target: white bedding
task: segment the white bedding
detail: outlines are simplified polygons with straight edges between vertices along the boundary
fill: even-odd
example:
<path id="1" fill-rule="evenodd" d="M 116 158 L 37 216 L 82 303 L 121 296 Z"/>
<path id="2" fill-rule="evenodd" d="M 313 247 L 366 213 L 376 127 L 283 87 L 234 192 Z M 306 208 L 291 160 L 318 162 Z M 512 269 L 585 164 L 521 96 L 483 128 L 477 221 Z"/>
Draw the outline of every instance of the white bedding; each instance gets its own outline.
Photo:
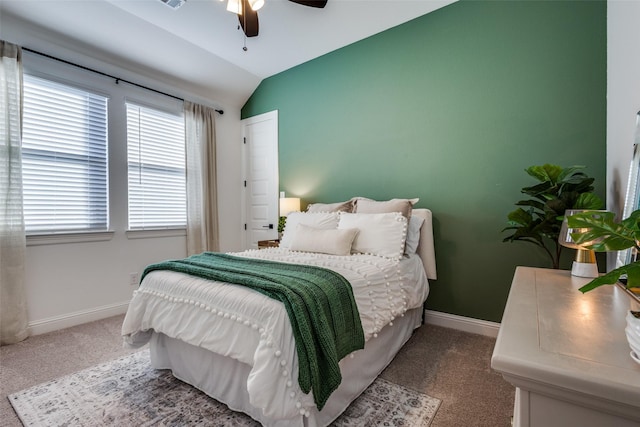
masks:
<path id="1" fill-rule="evenodd" d="M 147 275 L 132 300 L 123 324 L 123 334 L 127 343 L 133 346 L 143 345 L 149 340 L 152 330 L 245 363 L 252 367 L 246 383 L 251 405 L 261 409 L 267 418 L 286 419 L 308 412 L 315 407 L 313 396 L 302 392 L 298 384 L 297 354 L 289 319 L 282 303 L 240 286 L 213 282 L 179 273 L 167 271 L 155 271 Z M 366 340 L 374 339 L 383 327 L 408 310 L 422 305 L 428 293 L 428 286 L 423 264 L 417 255 L 397 261 L 370 255 L 335 256 L 310 253 L 295 252 L 280 248 L 240 252 L 232 255 L 319 266 L 334 270 L 344 276 L 352 285 Z"/>

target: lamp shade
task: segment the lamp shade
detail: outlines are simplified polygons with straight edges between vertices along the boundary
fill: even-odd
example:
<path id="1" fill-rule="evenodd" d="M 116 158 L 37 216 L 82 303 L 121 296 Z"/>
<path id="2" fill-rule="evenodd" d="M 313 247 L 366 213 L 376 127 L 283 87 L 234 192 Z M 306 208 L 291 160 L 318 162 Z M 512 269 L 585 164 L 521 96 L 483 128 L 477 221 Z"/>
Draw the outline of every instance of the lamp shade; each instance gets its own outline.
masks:
<path id="1" fill-rule="evenodd" d="M 577 245 L 573 240 L 570 233 L 576 233 L 586 231 L 586 229 L 568 228 L 568 217 L 580 213 L 584 212 L 585 210 L 570 209 L 565 211 L 565 215 L 561 227 L 558 240 L 561 245 L 565 247 L 576 249 L 581 249 L 581 246 Z"/>
<path id="2" fill-rule="evenodd" d="M 589 230 L 589 228 L 569 228 L 568 223 L 568 217 L 585 212 L 593 213 L 593 217 L 599 217 L 598 212 L 606 212 L 601 210 L 587 209 L 570 209 L 565 211 L 565 215 L 560 230 L 558 240 L 561 245 L 567 247 L 575 249 L 583 249 L 602 240 L 600 239 L 596 239 L 592 241 L 582 243 L 580 246 L 573 241 L 571 234 L 574 233 L 583 233 Z"/>
<path id="3" fill-rule="evenodd" d="M 300 211 L 300 198 L 292 198 L 287 197 L 279 199 L 279 206 L 280 216 L 286 216 L 290 213 Z"/>

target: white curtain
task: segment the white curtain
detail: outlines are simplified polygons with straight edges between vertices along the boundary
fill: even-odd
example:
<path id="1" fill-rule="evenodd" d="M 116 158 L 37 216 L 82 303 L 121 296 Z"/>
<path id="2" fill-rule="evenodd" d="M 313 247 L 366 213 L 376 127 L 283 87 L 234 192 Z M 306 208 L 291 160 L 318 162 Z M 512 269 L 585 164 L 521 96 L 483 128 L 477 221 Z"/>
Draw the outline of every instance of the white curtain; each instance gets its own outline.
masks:
<path id="1" fill-rule="evenodd" d="M 187 190 L 187 254 L 191 255 L 205 251 L 219 251 L 218 217 L 217 206 L 215 122 L 215 110 L 211 108 L 185 101 L 184 105 L 186 138 Z"/>
<path id="2" fill-rule="evenodd" d="M 28 336 L 27 325 L 26 294 L 24 289 L 26 244 L 22 197 L 21 138 L 22 100 L 22 71 L 21 48 L 10 43 L 0 40 L 0 345 L 12 344 L 23 340 Z"/>

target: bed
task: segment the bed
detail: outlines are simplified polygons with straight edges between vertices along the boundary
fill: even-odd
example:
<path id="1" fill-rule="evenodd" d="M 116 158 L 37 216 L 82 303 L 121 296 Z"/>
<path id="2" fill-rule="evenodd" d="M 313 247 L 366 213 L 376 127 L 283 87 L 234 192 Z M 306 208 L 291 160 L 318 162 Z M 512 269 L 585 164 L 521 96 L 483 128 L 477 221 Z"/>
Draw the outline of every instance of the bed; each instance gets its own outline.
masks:
<path id="1" fill-rule="evenodd" d="M 143 279 L 130 304 L 122 329 L 125 344 L 136 348 L 150 342 L 151 365 L 157 369 L 170 369 L 175 377 L 192 385 L 236 411 L 244 412 L 264 425 L 276 427 L 329 425 L 370 385 L 422 323 L 423 305 L 428 293 L 428 279 L 436 279 L 431 212 L 427 209 L 413 209 L 409 215 L 394 213 L 347 214 L 307 213 L 289 217 L 280 247 L 234 253 L 233 257 L 321 267 L 338 273 L 350 282 L 362 325 L 364 348 L 350 353 L 338 362 L 342 381 L 319 409 L 313 393 L 303 393 L 298 376 L 298 356 L 291 324 L 282 303 L 242 286 L 212 281 L 174 271 L 151 271 Z M 348 245 L 349 253 L 356 248 L 358 253 L 336 255 L 328 252 L 345 250 L 337 247 L 333 238 L 335 228 L 343 234 L 355 228 L 361 229 L 353 238 L 348 236 L 341 242 L 352 240 Z M 382 244 L 382 255 L 379 242 L 399 233 L 403 236 L 392 245 Z M 318 233 L 317 226 L 324 234 L 304 234 L 300 231 Z M 398 255 L 395 248 L 399 244 L 402 248 Z"/>

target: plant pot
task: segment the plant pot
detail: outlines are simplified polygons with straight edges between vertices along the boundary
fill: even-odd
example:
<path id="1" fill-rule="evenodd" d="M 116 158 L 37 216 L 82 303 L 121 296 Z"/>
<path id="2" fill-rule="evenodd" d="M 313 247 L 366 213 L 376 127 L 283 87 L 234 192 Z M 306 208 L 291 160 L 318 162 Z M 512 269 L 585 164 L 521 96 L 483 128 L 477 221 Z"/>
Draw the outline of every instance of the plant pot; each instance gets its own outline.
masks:
<path id="1" fill-rule="evenodd" d="M 627 314 L 626 318 L 627 324 L 625 332 L 631 351 L 630 355 L 635 362 L 640 363 L 640 318 L 633 315 L 638 312 L 640 317 L 640 312 L 632 311 L 630 310 Z"/>

